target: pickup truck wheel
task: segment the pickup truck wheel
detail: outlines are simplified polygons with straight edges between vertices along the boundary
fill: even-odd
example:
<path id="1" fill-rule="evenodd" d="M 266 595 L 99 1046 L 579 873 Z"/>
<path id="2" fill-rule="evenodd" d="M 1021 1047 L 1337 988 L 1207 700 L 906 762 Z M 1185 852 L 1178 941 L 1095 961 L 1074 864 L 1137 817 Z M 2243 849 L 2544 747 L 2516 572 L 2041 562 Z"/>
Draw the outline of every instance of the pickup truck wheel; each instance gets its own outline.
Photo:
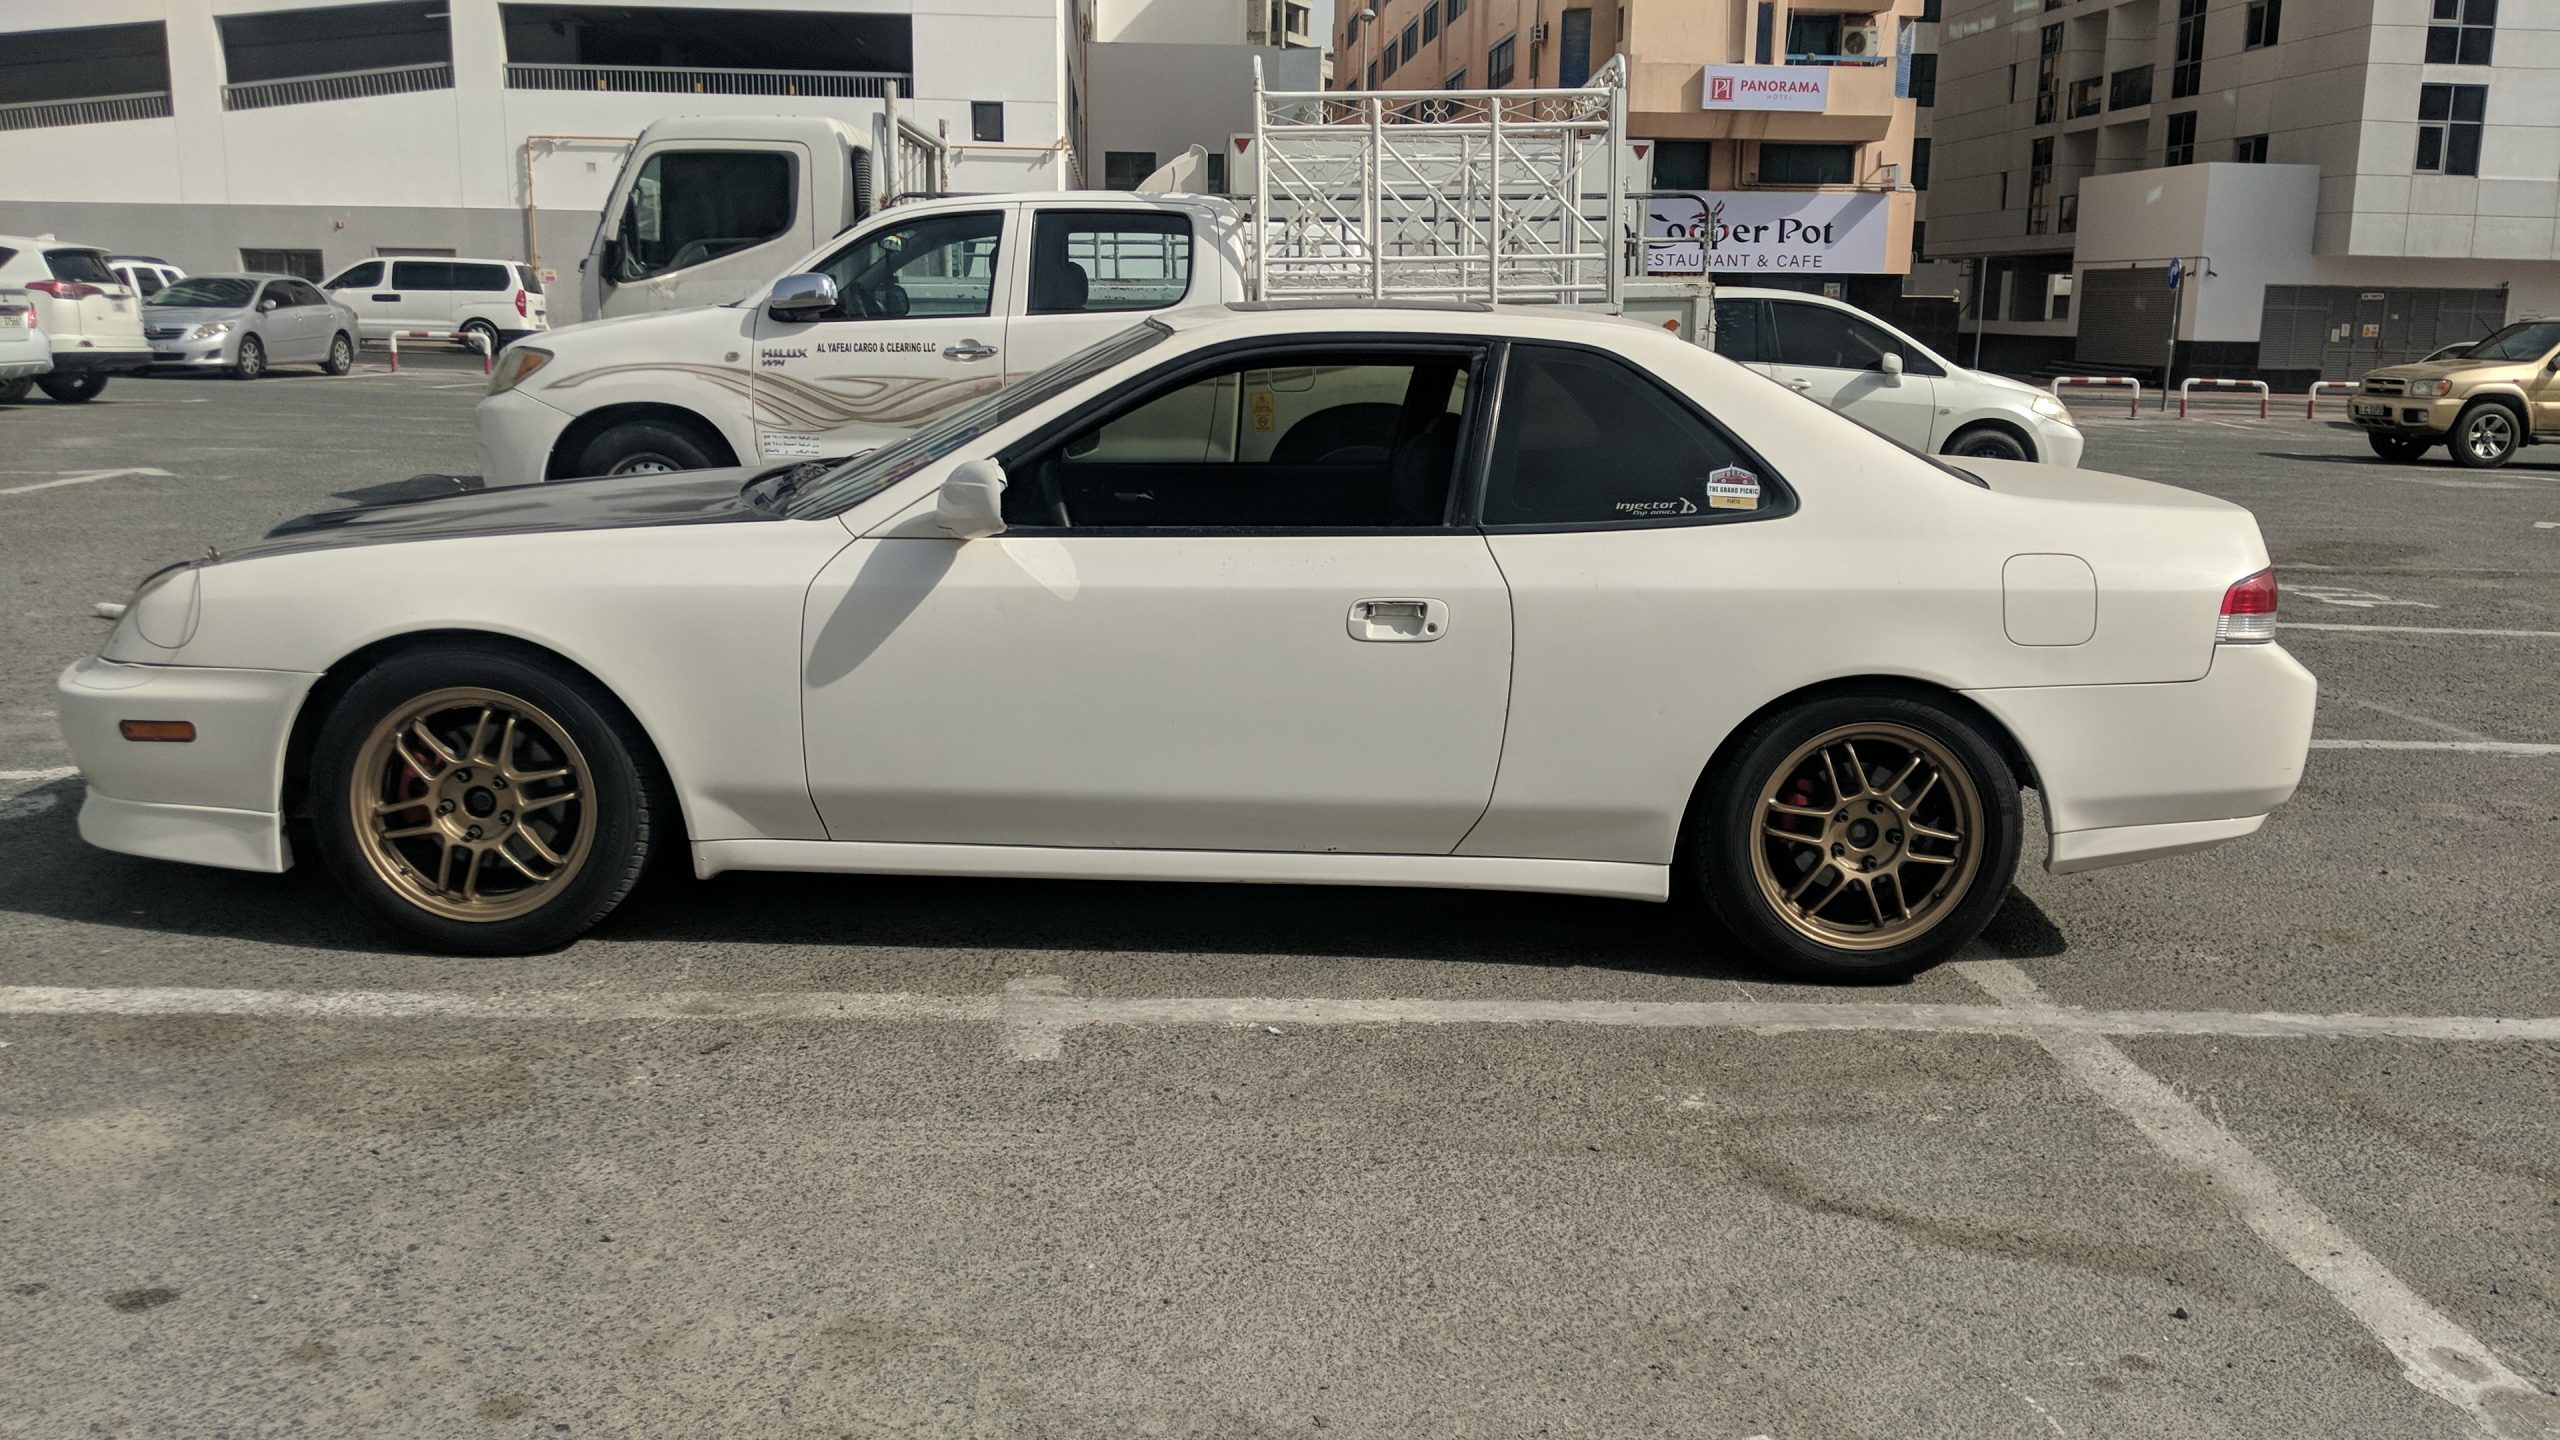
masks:
<path id="1" fill-rule="evenodd" d="M 2495 401 L 2476 401 L 2456 420 L 2450 449 L 2455 459 L 2464 466 L 2474 468 L 2493 468 L 2503 465 L 2513 456 L 2521 441 L 2521 426 L 2515 412 Z"/>
<path id="2" fill-rule="evenodd" d="M 611 426 L 585 445 L 570 472 L 578 476 L 609 476 L 664 473 L 713 468 L 724 462 L 699 436 L 686 427 L 659 420 L 634 420 Z"/>
<path id="3" fill-rule="evenodd" d="M 1985 426 L 1963 432 L 1950 441 L 1945 453 L 1958 458 L 1988 458 L 2023 461 L 2030 458 L 2024 445 L 2007 431 Z"/>
<path id="4" fill-rule="evenodd" d="M 2431 447 L 2428 443 L 2410 437 L 2368 432 L 2369 444 L 2375 455 L 2385 461 L 2404 463 L 2417 460 Z"/>
<path id="5" fill-rule="evenodd" d="M 65 375 L 49 375 L 37 378 L 34 383 L 49 397 L 59 403 L 84 403 L 92 399 L 106 387 L 109 377 L 104 371 L 84 371 Z"/>

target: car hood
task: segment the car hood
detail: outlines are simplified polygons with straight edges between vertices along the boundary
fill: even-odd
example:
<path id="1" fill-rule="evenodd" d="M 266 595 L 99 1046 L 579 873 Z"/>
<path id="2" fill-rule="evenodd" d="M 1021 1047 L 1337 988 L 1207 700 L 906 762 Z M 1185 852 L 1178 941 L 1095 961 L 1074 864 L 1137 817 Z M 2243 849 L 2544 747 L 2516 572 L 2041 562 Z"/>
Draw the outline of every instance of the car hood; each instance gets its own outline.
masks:
<path id="1" fill-rule="evenodd" d="M 2368 373 L 2367 378 L 2377 377 L 2407 380 L 2424 380 L 2458 378 L 2504 369 L 2529 370 L 2534 368 L 2535 362 L 2488 359 L 2454 359 L 2448 360 L 2418 362 L 2381 368 Z"/>
<path id="2" fill-rule="evenodd" d="M 740 495 L 744 486 L 763 471 L 737 467 L 662 475 L 606 477 L 394 500 L 308 514 L 282 523 L 257 542 L 219 553 L 221 561 L 319 549 L 515 534 L 587 531 L 659 526 L 768 521 L 778 518 L 751 508 Z"/>
<path id="3" fill-rule="evenodd" d="M 1964 379 L 1993 388 L 2031 396 L 2045 396 L 2048 392 L 2028 384 L 1988 372 L 1968 368 L 1954 367 L 1954 373 Z"/>

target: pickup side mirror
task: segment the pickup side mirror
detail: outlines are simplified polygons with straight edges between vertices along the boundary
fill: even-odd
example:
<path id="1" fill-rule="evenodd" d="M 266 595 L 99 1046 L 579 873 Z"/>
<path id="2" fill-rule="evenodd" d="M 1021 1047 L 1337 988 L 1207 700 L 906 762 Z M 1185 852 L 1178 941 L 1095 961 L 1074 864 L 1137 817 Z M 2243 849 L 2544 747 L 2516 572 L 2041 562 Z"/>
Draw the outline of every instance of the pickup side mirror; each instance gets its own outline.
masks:
<path id="1" fill-rule="evenodd" d="M 964 541 L 1003 533 L 1007 527 L 1002 516 L 1002 500 L 1008 482 L 1002 468 L 992 460 L 982 459 L 965 462 L 954 469 L 939 488 L 935 519 L 945 533 Z"/>
<path id="2" fill-rule="evenodd" d="M 1880 369 L 1888 386 L 1901 384 L 1905 369 L 1903 360 L 1899 353 L 1887 353 L 1881 357 Z"/>
<path id="3" fill-rule="evenodd" d="M 775 319 L 787 321 L 806 321 L 838 309 L 838 292 L 833 278 L 822 274 L 804 273 L 785 276 L 776 283 L 767 300 L 767 311 Z"/>

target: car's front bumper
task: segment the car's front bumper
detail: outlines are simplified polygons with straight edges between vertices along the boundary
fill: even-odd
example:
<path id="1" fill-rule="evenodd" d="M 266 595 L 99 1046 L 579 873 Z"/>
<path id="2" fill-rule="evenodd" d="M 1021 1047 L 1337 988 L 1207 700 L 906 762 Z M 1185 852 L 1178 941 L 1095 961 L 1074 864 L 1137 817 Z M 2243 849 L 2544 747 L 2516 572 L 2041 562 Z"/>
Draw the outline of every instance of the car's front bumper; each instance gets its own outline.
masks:
<path id="1" fill-rule="evenodd" d="M 234 363 L 233 354 L 235 336 L 227 334 L 206 340 L 153 341 L 154 368 L 184 368 L 227 369 Z"/>
<path id="2" fill-rule="evenodd" d="M 541 483 L 546 479 L 552 451 L 575 417 L 546 403 L 518 388 L 483 398 L 475 409 L 475 422 L 479 437 L 483 483 L 490 488 Z"/>
<path id="3" fill-rule="evenodd" d="M 2277 644 L 2217 646 L 2208 674 L 2192 682 L 1990 689 L 1964 692 L 2006 726 L 2034 766 L 2052 839 L 2047 869 L 2067 873 L 2192 852 L 2251 833 L 2296 790 L 2307 757 L 2318 688 L 2316 678 Z"/>
<path id="4" fill-rule="evenodd" d="M 285 750 L 295 716 L 317 675 L 299 672 L 120 663 L 91 655 L 69 665 L 57 680 L 57 703 L 64 739 L 90 788 L 80 816 L 80 834 L 93 845 L 130 854 L 238 869 L 280 871 L 292 864 L 282 827 L 281 802 Z M 191 743 L 137 742 L 124 739 L 119 727 L 124 720 L 189 721 L 196 729 Z"/>
<path id="5" fill-rule="evenodd" d="M 2058 422 L 2039 416 L 2034 440 L 2038 451 L 2036 458 L 2040 463 L 2064 467 L 2079 467 L 2085 448 L 2085 436 L 2074 424 Z"/>
<path id="6" fill-rule="evenodd" d="M 2466 397 L 2452 396 L 2438 398 L 2367 394 L 2361 391 L 2348 398 L 2350 421 L 2371 432 L 2434 442 L 2448 436 L 2466 401 Z"/>

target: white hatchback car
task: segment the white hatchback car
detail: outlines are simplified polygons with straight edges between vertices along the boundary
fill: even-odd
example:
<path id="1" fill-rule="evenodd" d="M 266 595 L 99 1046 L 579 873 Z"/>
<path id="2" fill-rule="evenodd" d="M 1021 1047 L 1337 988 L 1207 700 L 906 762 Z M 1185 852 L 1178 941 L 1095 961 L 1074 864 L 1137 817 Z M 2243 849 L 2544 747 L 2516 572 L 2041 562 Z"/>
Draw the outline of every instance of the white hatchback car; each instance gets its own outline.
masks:
<path id="1" fill-rule="evenodd" d="M 107 849 L 256 871 L 288 866 L 287 818 L 307 815 L 319 857 L 367 912 L 415 940 L 464 952 L 516 952 L 564 943 L 616 907 L 654 852 L 684 837 L 694 868 L 1473 887 L 1658 899 L 1695 887 L 1750 951 L 1801 973 L 1875 978 L 1928 964 L 1976 933 L 2004 898 L 2026 838 L 2019 787 L 2039 787 L 2058 873 L 2195 851 L 2254 833 L 2301 776 L 2317 684 L 2274 640 L 2275 578 L 2251 515 L 2221 500 L 2133 479 L 2016 462 L 1928 460 L 1652 327 L 1549 308 L 1214 306 L 1154 319 L 852 462 L 600 479 L 325 512 L 147 579 L 103 647 L 58 682 L 64 736 L 89 781 L 80 833 Z M 1383 433 L 1362 408 L 1394 395 Z"/>
<path id="2" fill-rule="evenodd" d="M 363 338 L 378 339 L 409 331 L 477 335 L 492 352 L 523 336 L 548 329 L 547 302 L 540 277 L 529 264 L 497 259 L 400 257 L 363 260 L 325 281 L 321 288 L 335 301 L 357 312 Z"/>
<path id="3" fill-rule="evenodd" d="M 0 284 L 30 291 L 42 327 L 50 336 L 53 370 L 32 383 L 57 402 L 84 402 L 102 392 L 111 374 L 144 370 L 154 359 L 143 330 L 139 301 L 130 287 L 113 272 L 103 249 L 60 242 L 57 238 L 0 235 Z M 0 390 L 0 399 L 16 397 Z"/>
<path id="4" fill-rule="evenodd" d="M 2061 401 L 2029 385 L 1957 365 L 1866 311 L 1819 296 L 1785 290 L 1719 287 L 1715 293 L 1715 350 L 1920 452 L 1962 457 L 2026 460 L 2064 466 L 2079 464 L 2084 438 Z"/>

